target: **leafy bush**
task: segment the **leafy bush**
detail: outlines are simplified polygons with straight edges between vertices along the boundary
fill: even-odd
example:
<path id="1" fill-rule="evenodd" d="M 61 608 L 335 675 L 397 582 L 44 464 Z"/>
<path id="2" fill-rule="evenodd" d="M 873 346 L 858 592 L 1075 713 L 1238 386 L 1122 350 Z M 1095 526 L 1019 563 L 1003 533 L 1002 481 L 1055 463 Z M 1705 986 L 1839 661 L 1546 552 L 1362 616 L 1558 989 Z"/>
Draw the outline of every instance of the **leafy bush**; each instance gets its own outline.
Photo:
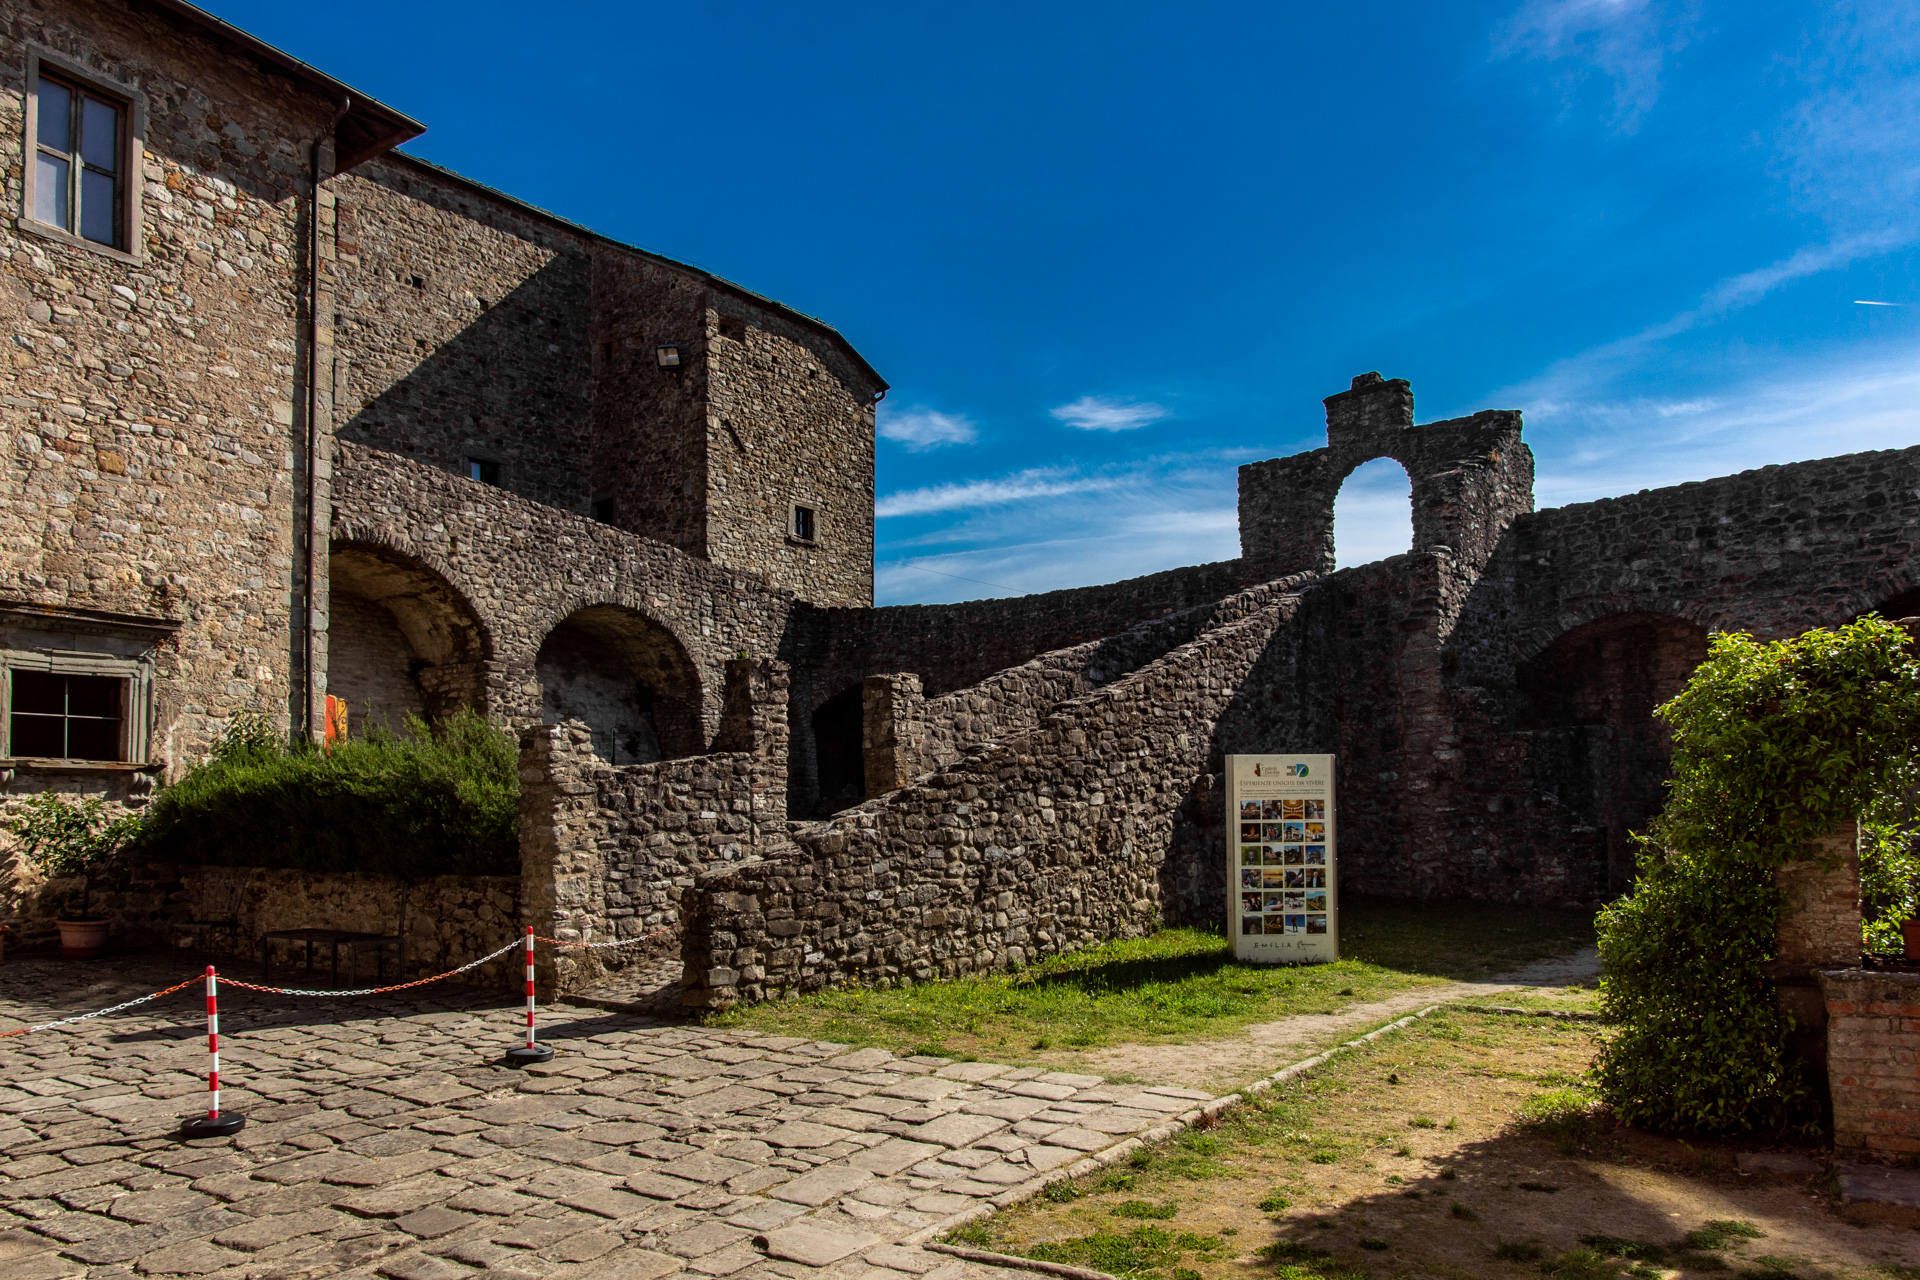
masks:
<path id="1" fill-rule="evenodd" d="M 1763 645 L 1744 635 L 1719 634 L 1684 691 L 1655 712 L 1674 729 L 1674 751 L 1667 803 L 1641 841 L 1634 892 L 1604 909 L 1599 920 L 1602 1016 L 1616 1028 L 1604 1039 L 1596 1068 L 1600 1092 L 1615 1114 L 1630 1123 L 1671 1130 L 1731 1132 L 1790 1124 L 1804 1117 L 1805 1085 L 1783 1048 L 1788 1027 L 1760 966 L 1774 955 L 1780 900 L 1773 876 L 1783 861 L 1808 857 L 1812 840 L 1859 816 L 1874 836 L 1863 849 L 1866 882 L 1880 886 L 1882 904 L 1905 902 L 1889 883 L 1900 875 L 1909 821 L 1905 801 L 1920 778 L 1913 745 L 1920 730 L 1920 670 L 1899 627 L 1873 617 Z"/>
<path id="2" fill-rule="evenodd" d="M 87 918 L 93 881 L 118 850 L 136 837 L 142 825 L 138 814 L 109 817 L 100 798 L 94 796 L 71 804 L 52 793 L 43 792 L 31 798 L 6 826 L 17 837 L 16 849 L 47 878 L 80 877 L 83 884 L 79 918 Z"/>
<path id="3" fill-rule="evenodd" d="M 412 879 L 441 874 L 515 874 L 518 870 L 518 750 L 507 733 L 469 710 L 432 725 L 410 717 L 401 736 L 375 727 L 363 737 L 337 741 L 329 752 L 304 743 L 290 748 L 237 722 L 212 759 L 160 793 L 150 807 L 141 840 L 145 852 L 188 864 L 284 868 L 315 872 L 376 872 Z"/>

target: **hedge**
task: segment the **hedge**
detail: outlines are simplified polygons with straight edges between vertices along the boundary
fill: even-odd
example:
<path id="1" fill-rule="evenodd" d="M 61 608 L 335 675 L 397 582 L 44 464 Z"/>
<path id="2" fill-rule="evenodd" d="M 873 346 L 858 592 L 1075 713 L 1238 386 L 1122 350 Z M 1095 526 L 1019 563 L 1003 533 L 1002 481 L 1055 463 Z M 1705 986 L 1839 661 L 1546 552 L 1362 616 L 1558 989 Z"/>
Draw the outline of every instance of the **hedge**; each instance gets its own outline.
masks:
<path id="1" fill-rule="evenodd" d="M 150 806 L 138 840 L 142 851 L 157 858 L 199 865 L 256 866 L 318 872 L 375 872 L 413 879 L 442 874 L 518 874 L 518 791 L 517 746 L 506 732 L 469 710 L 432 725 L 411 718 L 399 735 L 377 728 L 325 750 L 303 743 L 289 748 L 260 721 L 238 720 L 212 759 L 161 791 Z"/>

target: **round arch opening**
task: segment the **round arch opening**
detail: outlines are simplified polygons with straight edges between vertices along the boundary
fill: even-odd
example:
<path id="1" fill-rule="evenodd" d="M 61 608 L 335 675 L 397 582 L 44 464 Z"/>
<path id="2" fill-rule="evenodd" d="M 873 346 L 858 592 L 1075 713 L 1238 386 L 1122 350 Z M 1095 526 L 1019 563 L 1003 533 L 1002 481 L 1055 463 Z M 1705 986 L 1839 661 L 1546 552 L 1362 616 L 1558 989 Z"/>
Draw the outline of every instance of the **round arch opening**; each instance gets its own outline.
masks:
<path id="1" fill-rule="evenodd" d="M 336 544 L 331 548 L 329 566 L 327 693 L 346 702 L 350 731 L 363 732 L 371 725 L 398 730 L 409 715 L 435 720 L 462 708 L 485 711 L 484 665 L 490 656 L 490 639 L 466 599 L 435 571 L 394 549 L 363 544 Z"/>
<path id="2" fill-rule="evenodd" d="M 1411 475 L 1398 460 L 1381 456 L 1355 467 L 1343 480 L 1333 501 L 1332 534 L 1335 570 L 1355 567 L 1409 552 L 1414 543 Z"/>
<path id="3" fill-rule="evenodd" d="M 647 764 L 663 759 L 701 754 L 705 749 L 701 715 L 701 683 L 697 669 L 680 641 L 664 627 L 641 614 L 617 605 L 594 605 L 573 612 L 549 633 L 536 655 L 536 674 L 541 690 L 543 722 L 581 721 L 588 725 L 596 755 L 616 765 Z"/>

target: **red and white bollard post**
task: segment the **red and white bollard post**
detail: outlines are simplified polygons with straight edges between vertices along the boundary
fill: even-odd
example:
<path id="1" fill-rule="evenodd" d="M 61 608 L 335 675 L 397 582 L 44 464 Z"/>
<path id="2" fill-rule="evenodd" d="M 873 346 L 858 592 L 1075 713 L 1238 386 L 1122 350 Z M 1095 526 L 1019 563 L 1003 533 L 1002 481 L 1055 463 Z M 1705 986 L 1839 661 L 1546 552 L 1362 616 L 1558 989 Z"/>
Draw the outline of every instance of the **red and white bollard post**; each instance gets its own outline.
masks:
<path id="1" fill-rule="evenodd" d="M 536 1000 L 535 956 L 534 951 L 535 938 L 533 928 L 528 926 L 525 933 L 526 1031 L 526 1044 L 509 1049 L 506 1056 L 510 1064 L 519 1066 L 550 1061 L 554 1055 L 554 1050 L 537 1039 L 535 1022 Z"/>
<path id="2" fill-rule="evenodd" d="M 183 1137 L 190 1138 L 224 1137 L 236 1133 L 245 1126 L 245 1116 L 220 1110 L 217 995 L 217 976 L 213 966 L 208 966 L 206 972 L 207 1023 L 210 1059 L 209 1074 L 209 1108 L 206 1116 L 186 1120 L 182 1126 Z"/>

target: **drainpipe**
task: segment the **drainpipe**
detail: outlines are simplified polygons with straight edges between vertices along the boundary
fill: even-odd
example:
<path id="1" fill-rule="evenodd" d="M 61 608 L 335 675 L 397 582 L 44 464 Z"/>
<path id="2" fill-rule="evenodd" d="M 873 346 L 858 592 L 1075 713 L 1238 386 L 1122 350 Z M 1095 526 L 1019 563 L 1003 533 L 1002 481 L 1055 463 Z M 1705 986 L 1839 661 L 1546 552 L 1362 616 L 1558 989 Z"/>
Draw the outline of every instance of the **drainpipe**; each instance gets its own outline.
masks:
<path id="1" fill-rule="evenodd" d="M 327 172 L 322 172 L 322 153 L 353 104 L 351 97 L 343 97 L 325 132 L 314 140 L 310 152 L 310 203 L 307 254 L 307 397 L 304 500 L 306 524 L 306 563 L 303 586 L 305 625 L 302 659 L 302 698 L 296 733 L 313 736 L 312 715 L 316 685 L 316 584 L 320 563 L 317 471 L 321 398 L 319 389 L 320 359 L 319 355 L 321 247 L 320 210 L 319 198 L 322 180 L 331 176 L 331 154 L 328 158 Z"/>

